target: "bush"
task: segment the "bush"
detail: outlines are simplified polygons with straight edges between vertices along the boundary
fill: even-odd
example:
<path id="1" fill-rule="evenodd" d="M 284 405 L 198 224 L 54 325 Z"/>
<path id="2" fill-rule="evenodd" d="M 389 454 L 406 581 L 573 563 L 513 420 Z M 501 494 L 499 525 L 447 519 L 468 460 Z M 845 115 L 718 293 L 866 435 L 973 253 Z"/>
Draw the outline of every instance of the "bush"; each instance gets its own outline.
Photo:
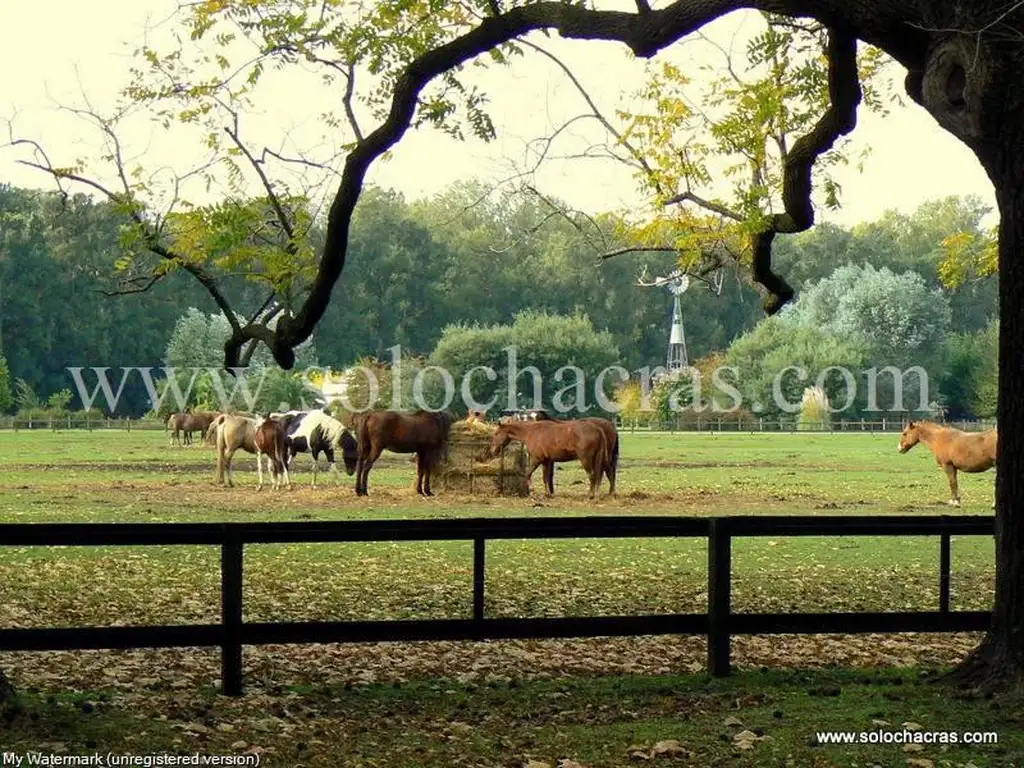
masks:
<path id="1" fill-rule="evenodd" d="M 831 428 L 831 412 L 828 397 L 824 390 L 820 387 L 807 387 L 802 396 L 800 413 L 798 418 L 797 429 L 803 431 Z"/>
<path id="2" fill-rule="evenodd" d="M 50 411 L 58 414 L 62 414 L 67 412 L 74 397 L 73 393 L 68 389 L 64 389 L 50 395 L 47 401 L 47 406 Z"/>

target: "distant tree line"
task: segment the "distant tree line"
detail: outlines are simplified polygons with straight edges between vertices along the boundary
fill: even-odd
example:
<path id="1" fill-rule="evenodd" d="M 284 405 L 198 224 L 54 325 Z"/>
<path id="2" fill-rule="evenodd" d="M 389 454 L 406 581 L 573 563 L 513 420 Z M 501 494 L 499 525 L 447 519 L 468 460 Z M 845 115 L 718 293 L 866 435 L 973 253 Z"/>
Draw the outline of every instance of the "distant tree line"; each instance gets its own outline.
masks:
<path id="1" fill-rule="evenodd" d="M 618 364 L 630 370 L 663 364 L 671 299 L 667 291 L 637 286 L 637 275 L 645 264 L 654 276 L 675 267 L 673 254 L 644 252 L 599 261 L 600 252 L 630 244 L 610 241 L 595 245 L 594 237 L 539 199 L 491 195 L 478 183 L 461 183 L 430 199 L 410 202 L 391 190 L 367 189 L 354 218 L 346 273 L 313 339 L 309 359 L 339 370 L 358 361 L 389 360 L 389 348 L 400 343 L 406 357 L 454 368 L 486 363 L 511 337 L 522 343 L 564 317 L 564 335 L 553 348 L 536 349 L 540 363 L 558 367 L 570 361 L 544 358 L 575 350 L 586 366 Z M 985 207 L 974 198 L 949 198 L 924 204 L 913 216 L 893 213 L 849 229 L 827 224 L 778 242 L 776 265 L 803 294 L 793 308 L 763 323 L 759 297 L 738 267 L 729 268 L 719 296 L 696 281 L 682 300 L 691 361 L 725 352 L 723 361 L 741 368 L 745 397 L 763 393 L 765 372 L 776 362 L 805 362 L 812 379 L 816 368 L 838 364 L 923 365 L 938 385 L 929 395 L 953 417 L 986 416 L 994 411 L 996 277 L 968 281 L 950 290 L 939 282 L 944 239 L 957 232 L 981 233 Z M 69 388 L 68 366 L 154 366 L 190 364 L 219 367 L 219 330 L 204 342 L 190 341 L 210 331 L 217 308 L 188 275 L 173 273 L 144 293 L 108 297 L 111 269 L 122 247 L 118 218 L 111 208 L 81 195 L 64 200 L 56 194 L 0 186 L 0 360 L 0 410 L 19 408 L 16 387 L 20 381 L 43 403 Z M 254 311 L 264 296 L 241 274 L 220 278 L 239 297 L 239 311 Z M 151 406 L 144 386 L 131 380 L 122 395 L 125 412 L 141 414 Z M 615 217 L 609 213 L 601 223 L 615 232 Z M 474 364 L 468 350 L 480 348 L 482 359 Z"/>

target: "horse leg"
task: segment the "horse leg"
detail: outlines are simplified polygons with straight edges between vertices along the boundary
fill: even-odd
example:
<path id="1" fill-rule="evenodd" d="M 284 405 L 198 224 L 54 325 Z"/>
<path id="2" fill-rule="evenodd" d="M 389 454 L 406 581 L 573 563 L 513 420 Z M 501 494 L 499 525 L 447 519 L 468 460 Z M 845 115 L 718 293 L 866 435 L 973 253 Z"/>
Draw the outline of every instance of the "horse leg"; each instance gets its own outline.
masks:
<path id="1" fill-rule="evenodd" d="M 237 449 L 231 448 L 225 452 L 225 458 L 227 482 L 229 487 L 234 487 L 232 465 L 233 455 Z"/>
<path id="2" fill-rule="evenodd" d="M 292 487 L 289 472 L 288 465 L 286 459 L 287 457 L 285 453 L 282 457 L 281 465 L 281 469 L 283 474 L 285 484 L 290 491 Z"/>
<path id="3" fill-rule="evenodd" d="M 948 504 L 952 506 L 961 507 L 961 502 L 958 490 L 957 468 L 952 465 L 945 465 L 944 468 L 946 472 L 949 482 L 951 494 L 951 498 Z"/>
<path id="4" fill-rule="evenodd" d="M 263 477 L 263 454 L 258 450 L 256 454 L 256 459 L 258 475 L 258 482 L 257 491 L 261 490 L 264 484 Z M 268 472 L 270 469 L 269 455 L 268 457 Z"/>
<path id="5" fill-rule="evenodd" d="M 537 467 L 541 465 L 541 461 L 535 458 L 531 458 L 531 462 L 526 475 L 527 484 L 527 488 L 528 494 L 531 490 L 531 481 L 532 475 L 535 471 Z"/>
<path id="6" fill-rule="evenodd" d="M 421 466 L 424 477 L 424 496 L 433 496 L 431 485 L 431 478 L 433 469 L 437 462 L 437 456 L 431 453 L 419 459 L 418 464 Z"/>
<path id="7" fill-rule="evenodd" d="M 543 479 L 547 495 L 552 496 L 554 495 L 554 486 L 553 482 L 555 466 L 553 461 L 545 461 L 543 464 Z"/>
<path id="8" fill-rule="evenodd" d="M 319 454 L 314 452 L 311 449 L 312 463 L 312 486 L 315 490 L 318 470 L 318 458 Z"/>
<path id="9" fill-rule="evenodd" d="M 381 454 L 383 449 L 379 445 L 371 444 L 367 455 L 361 459 L 361 474 L 357 482 L 357 493 L 364 495 L 368 495 L 368 477 L 370 470 L 375 462 Z"/>
<path id="10" fill-rule="evenodd" d="M 417 475 L 416 488 L 417 495 L 428 495 L 424 493 L 424 476 L 425 458 L 423 452 L 418 452 L 416 458 L 416 471 Z"/>

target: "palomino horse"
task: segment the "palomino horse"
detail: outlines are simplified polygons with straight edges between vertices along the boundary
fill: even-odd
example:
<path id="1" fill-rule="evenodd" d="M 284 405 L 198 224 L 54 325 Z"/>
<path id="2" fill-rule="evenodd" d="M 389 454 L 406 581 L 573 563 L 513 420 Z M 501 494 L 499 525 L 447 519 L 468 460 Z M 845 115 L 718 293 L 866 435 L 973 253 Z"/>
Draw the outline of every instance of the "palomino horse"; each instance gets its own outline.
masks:
<path id="1" fill-rule="evenodd" d="M 234 485 L 231 463 L 235 452 L 240 449 L 256 455 L 260 489 L 263 485 L 262 468 L 263 455 L 268 455 L 268 464 L 271 464 L 275 487 L 279 487 L 278 478 L 282 467 L 286 484 L 291 485 L 287 472 L 287 454 L 284 439 L 284 432 L 280 424 L 272 420 L 229 414 L 222 414 L 215 419 L 211 428 L 216 430 L 217 464 L 216 481 L 220 484 Z M 278 436 L 273 435 L 275 431 L 280 432 Z"/>
<path id="2" fill-rule="evenodd" d="M 617 468 L 619 453 L 619 437 L 616 427 L 610 420 L 599 417 L 586 417 L 579 420 L 594 423 L 604 431 L 608 449 L 605 463 L 603 470 L 610 484 L 609 495 L 615 495 Z M 565 420 L 557 419 L 551 416 L 541 408 L 531 412 L 531 419 L 537 421 L 552 421 L 564 423 Z M 544 466 L 545 477 L 550 473 L 553 482 L 553 467 Z"/>
<path id="3" fill-rule="evenodd" d="M 959 507 L 961 502 L 958 489 L 957 471 L 973 473 L 986 471 L 995 465 L 997 450 L 997 433 L 995 429 L 977 433 L 970 433 L 924 421 L 909 423 L 902 433 L 899 445 L 900 454 L 907 452 L 919 442 L 924 443 L 932 452 L 937 462 L 946 472 L 949 482 L 951 494 L 950 505 Z"/>
<path id="4" fill-rule="evenodd" d="M 417 493 L 427 496 L 433 495 L 430 488 L 431 474 L 447 450 L 453 415 L 446 411 L 432 412 L 420 410 L 410 413 L 391 411 L 374 411 L 357 415 L 354 421 L 358 447 L 355 488 L 357 495 L 368 495 L 368 474 L 374 463 L 385 449 L 398 453 L 415 453 L 417 468 Z"/>
<path id="5" fill-rule="evenodd" d="M 192 432 L 199 431 L 201 435 L 201 441 L 205 438 L 210 426 L 219 414 L 215 412 L 200 411 L 193 413 L 184 412 L 171 414 L 165 425 L 172 430 L 170 441 L 171 445 L 176 444 L 182 445 L 180 433 L 184 433 L 184 444 L 192 444 Z"/>
<path id="6" fill-rule="evenodd" d="M 604 470 L 609 462 L 608 442 L 604 428 L 589 419 L 568 421 L 541 420 L 535 421 L 508 420 L 501 422 L 493 438 L 489 454 L 496 457 L 506 445 L 513 440 L 523 443 L 531 456 L 527 474 L 528 481 L 537 467 L 543 465 L 544 485 L 549 496 L 554 494 L 553 477 L 555 463 L 578 459 L 590 480 L 590 497 L 594 498 L 598 492 Z"/>

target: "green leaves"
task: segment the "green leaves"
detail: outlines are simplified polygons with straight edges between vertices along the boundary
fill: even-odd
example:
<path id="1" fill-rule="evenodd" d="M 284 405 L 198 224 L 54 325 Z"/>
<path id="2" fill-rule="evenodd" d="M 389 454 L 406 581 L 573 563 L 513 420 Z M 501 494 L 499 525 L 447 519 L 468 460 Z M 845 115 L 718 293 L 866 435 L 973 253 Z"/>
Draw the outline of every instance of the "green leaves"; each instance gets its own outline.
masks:
<path id="1" fill-rule="evenodd" d="M 786 18 L 765 14 L 765 28 L 747 42 L 745 62 L 721 48 L 725 61 L 702 68 L 712 80 L 699 94 L 692 91 L 690 80 L 679 67 L 667 62 L 649 68 L 648 84 L 637 94 L 641 107 L 618 112 L 627 125 L 623 140 L 630 142 L 643 162 L 636 176 L 654 203 L 653 221 L 634 233 L 644 241 L 652 240 L 650 231 L 668 228 L 688 233 L 677 238 L 682 266 L 693 267 L 705 253 L 727 243 L 729 253 L 742 260 L 749 259 L 750 237 L 767 229 L 770 214 L 780 211 L 784 162 L 797 138 L 809 132 L 830 105 L 824 27 L 797 24 Z M 870 94 L 865 103 L 871 110 L 883 110 L 889 89 L 882 74 L 888 59 L 878 51 L 865 47 L 861 54 L 860 75 Z M 826 207 L 839 208 L 841 188 L 829 174 L 828 168 L 847 160 L 843 143 L 822 158 L 813 171 Z M 706 200 L 699 190 L 724 177 L 731 181 L 731 194 L 727 200 Z M 696 193 L 681 207 L 665 208 L 666 202 L 685 192 Z"/>

